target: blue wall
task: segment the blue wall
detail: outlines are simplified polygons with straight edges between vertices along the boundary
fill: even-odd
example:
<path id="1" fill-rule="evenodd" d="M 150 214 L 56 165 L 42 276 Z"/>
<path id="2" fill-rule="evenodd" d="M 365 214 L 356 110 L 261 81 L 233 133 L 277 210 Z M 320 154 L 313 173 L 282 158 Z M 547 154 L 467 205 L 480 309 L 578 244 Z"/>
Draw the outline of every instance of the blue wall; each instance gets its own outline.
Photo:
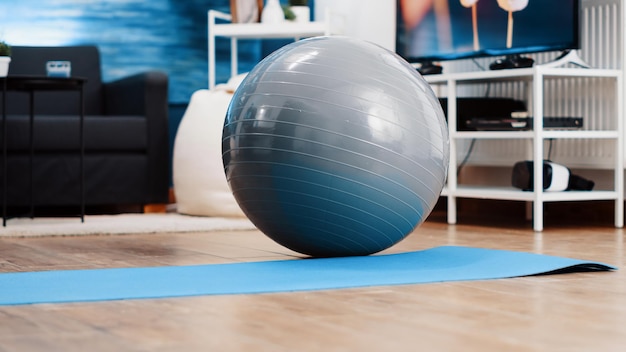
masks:
<path id="1" fill-rule="evenodd" d="M 108 81 L 149 69 L 157 69 L 167 72 L 170 78 L 170 103 L 186 103 L 195 90 L 207 88 L 207 10 L 214 9 L 230 13 L 229 0 L 97 0 L 87 1 L 65 0 L 25 0 L 15 1 L 1 0 L 0 5 L 0 38 L 13 45 L 51 46 L 81 44 L 96 44 L 101 50 L 104 80 Z M 239 42 L 241 72 L 249 70 L 269 51 L 276 47 L 275 43 L 262 43 L 258 39 Z M 230 76 L 230 48 L 228 39 L 217 39 L 217 82 L 223 82 Z"/>

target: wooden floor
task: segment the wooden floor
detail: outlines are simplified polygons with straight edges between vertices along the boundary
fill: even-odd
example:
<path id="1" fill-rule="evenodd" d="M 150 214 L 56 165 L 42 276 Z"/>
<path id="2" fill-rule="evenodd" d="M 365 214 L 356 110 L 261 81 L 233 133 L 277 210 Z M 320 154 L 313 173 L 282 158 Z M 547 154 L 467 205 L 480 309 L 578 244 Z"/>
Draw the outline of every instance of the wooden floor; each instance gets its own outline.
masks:
<path id="1" fill-rule="evenodd" d="M 623 230 L 613 228 L 610 222 L 591 225 L 579 219 L 568 224 L 547 223 L 544 233 L 534 233 L 529 222 L 506 222 L 478 225 L 481 221 L 466 221 L 451 227 L 435 214 L 404 241 L 386 251 L 390 253 L 409 251 L 450 244 L 524 251 L 599 261 L 621 267 L 618 271 L 541 276 L 485 281 L 445 283 L 294 293 L 198 297 L 169 299 L 0 307 L 0 351 L 320 351 L 624 351 L 626 344 L 626 273 Z M 0 239 L 0 272 L 89 268 L 198 264 L 283 259 L 297 255 L 274 243 L 258 231 L 237 232 L 18 239 Z"/>

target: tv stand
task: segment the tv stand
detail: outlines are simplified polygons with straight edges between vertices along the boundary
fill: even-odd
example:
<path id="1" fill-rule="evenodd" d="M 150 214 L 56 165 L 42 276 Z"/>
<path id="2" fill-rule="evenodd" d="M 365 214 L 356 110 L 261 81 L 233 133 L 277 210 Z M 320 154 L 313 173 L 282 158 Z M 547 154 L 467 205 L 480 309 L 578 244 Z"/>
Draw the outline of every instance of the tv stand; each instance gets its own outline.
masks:
<path id="1" fill-rule="evenodd" d="M 490 64 L 489 68 L 492 70 L 512 69 L 519 68 L 525 68 L 532 67 L 534 63 L 534 59 L 527 57 L 523 57 L 517 53 L 512 55 L 507 55 L 504 59 L 499 59 Z"/>
<path id="2" fill-rule="evenodd" d="M 565 50 L 554 60 L 545 64 L 540 65 L 543 67 L 559 67 L 564 66 L 567 64 L 573 64 L 583 68 L 591 68 L 588 64 L 581 59 L 576 50 Z"/>
<path id="3" fill-rule="evenodd" d="M 443 70 L 442 66 L 434 64 L 433 62 L 429 61 L 422 63 L 422 65 L 417 69 L 420 74 L 423 75 L 442 74 Z"/>
<path id="4" fill-rule="evenodd" d="M 483 71 L 452 73 L 425 77 L 426 81 L 446 93 L 450 151 L 450 161 L 446 186 L 442 192 L 443 196 L 447 197 L 448 223 L 454 225 L 457 221 L 457 198 L 468 198 L 522 201 L 532 203 L 533 229 L 538 232 L 543 231 L 543 207 L 546 202 L 612 200 L 615 204 L 615 227 L 622 228 L 624 224 L 624 132 L 622 94 L 622 69 L 605 69 L 555 68 L 538 65 L 531 68 L 493 71 Z M 613 140 L 613 185 L 602 189 L 587 191 L 563 191 L 547 192 L 543 190 L 543 161 L 545 157 L 544 142 L 553 139 Z M 530 160 L 534 162 L 533 174 L 534 182 L 532 192 L 526 192 L 510 186 L 502 187 L 459 182 L 457 175 L 459 156 L 459 142 L 476 139 L 527 140 L 532 147 L 527 151 Z M 532 129 L 508 131 L 458 131 L 457 126 L 459 111 L 459 94 L 466 88 L 495 82 L 521 84 L 527 87 L 528 97 L 527 105 L 533 118 Z M 578 95 L 588 94 L 594 86 L 582 84 L 584 91 L 571 91 L 571 95 L 544 88 L 564 78 L 582 80 L 604 80 L 609 85 L 606 110 L 607 118 L 611 118 L 612 123 L 606 125 L 588 126 L 584 129 L 548 129 L 544 116 L 556 103 L 544 104 L 553 100 L 554 95 L 564 94 L 557 100 L 569 103 L 578 101 Z M 511 166 L 520 159 L 510 160 Z"/>

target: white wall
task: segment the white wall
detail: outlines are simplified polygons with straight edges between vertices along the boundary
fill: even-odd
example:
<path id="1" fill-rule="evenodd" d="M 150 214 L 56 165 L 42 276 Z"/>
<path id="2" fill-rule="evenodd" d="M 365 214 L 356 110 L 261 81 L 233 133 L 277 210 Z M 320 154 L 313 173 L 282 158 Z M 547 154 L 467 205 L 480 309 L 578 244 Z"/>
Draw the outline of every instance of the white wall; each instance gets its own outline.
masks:
<path id="1" fill-rule="evenodd" d="M 317 22 L 325 19 L 325 15 L 327 8 L 330 12 L 331 18 L 331 26 L 333 34 L 350 36 L 370 41 L 380 45 L 392 51 L 395 51 L 396 32 L 396 0 L 316 0 L 314 18 Z"/>

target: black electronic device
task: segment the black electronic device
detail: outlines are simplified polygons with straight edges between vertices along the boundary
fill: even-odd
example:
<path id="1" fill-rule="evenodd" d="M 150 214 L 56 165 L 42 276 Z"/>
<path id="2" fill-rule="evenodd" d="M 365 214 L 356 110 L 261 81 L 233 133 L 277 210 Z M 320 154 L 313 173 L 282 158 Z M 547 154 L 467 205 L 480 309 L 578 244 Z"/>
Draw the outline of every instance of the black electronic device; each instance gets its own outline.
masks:
<path id="1" fill-rule="evenodd" d="M 487 131 L 499 131 L 522 130 L 532 130 L 534 121 L 532 117 L 503 116 L 499 118 L 491 118 L 475 117 L 464 120 L 461 124 L 466 130 Z M 544 117 L 543 122 L 543 129 L 579 129 L 583 127 L 583 117 Z"/>
<path id="2" fill-rule="evenodd" d="M 502 59 L 498 59 L 491 63 L 489 67 L 492 70 L 510 69 L 517 68 L 523 68 L 532 67 L 534 63 L 533 59 L 527 57 L 523 57 L 517 54 L 513 55 L 508 55 Z"/>
<path id="3" fill-rule="evenodd" d="M 420 74 L 424 75 L 441 74 L 443 70 L 442 66 L 430 63 L 428 64 L 423 64 L 417 69 Z"/>
<path id="4" fill-rule="evenodd" d="M 522 130 L 527 130 L 532 128 L 532 120 L 529 124 L 529 118 L 520 118 L 502 117 L 497 119 L 475 118 L 466 119 L 463 123 L 465 130 L 480 131 L 499 131 Z"/>
<path id="5" fill-rule="evenodd" d="M 470 125 L 472 120 L 478 118 L 495 123 L 501 122 L 505 118 L 510 118 L 514 112 L 527 112 L 526 104 L 523 101 L 510 98 L 495 98 L 473 97 L 461 97 L 457 99 L 457 131 L 465 131 L 478 130 Z M 448 103 L 447 98 L 438 98 L 445 114 L 447 118 Z"/>
<path id="6" fill-rule="evenodd" d="M 503 57 L 492 64 L 492 69 L 502 69 L 528 67 L 533 65 L 532 59 L 520 56 L 529 53 L 555 51 L 564 51 L 580 48 L 580 0 L 563 0 L 541 1 L 463 1 L 455 0 L 427 1 L 417 1 L 410 4 L 408 0 L 397 0 L 396 52 L 410 62 L 421 64 L 425 71 L 432 72 L 431 68 L 435 62 L 482 57 Z"/>

